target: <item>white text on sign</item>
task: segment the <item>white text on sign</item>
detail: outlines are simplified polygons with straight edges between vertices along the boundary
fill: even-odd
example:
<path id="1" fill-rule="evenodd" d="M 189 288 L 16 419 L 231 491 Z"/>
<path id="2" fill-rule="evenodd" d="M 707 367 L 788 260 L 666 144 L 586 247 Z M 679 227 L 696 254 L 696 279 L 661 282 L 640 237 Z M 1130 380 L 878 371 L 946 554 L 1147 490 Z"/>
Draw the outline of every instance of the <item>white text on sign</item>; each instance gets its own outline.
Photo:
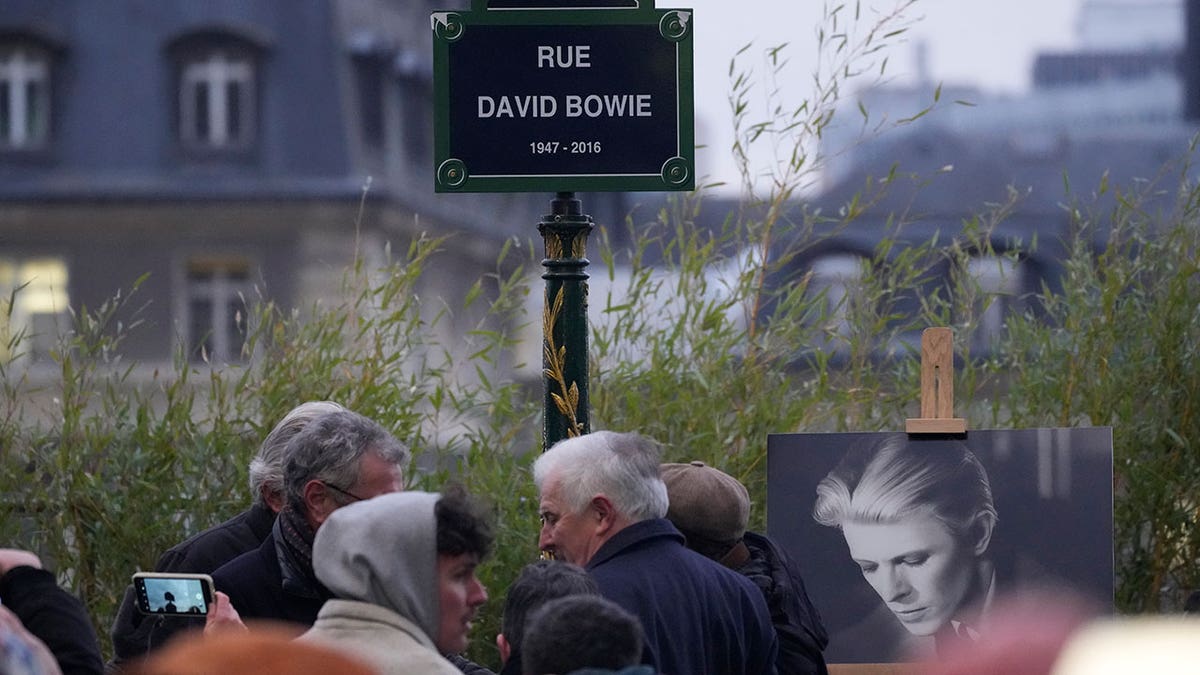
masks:
<path id="1" fill-rule="evenodd" d="M 568 94 L 559 99 L 554 96 L 543 94 L 503 95 L 477 95 L 477 119 L 554 118 L 561 111 L 566 118 L 652 118 L 652 95 L 641 93 L 618 93 L 614 94 Z M 535 62 L 538 69 L 592 68 L 591 45 L 535 45 Z"/>
<path id="2" fill-rule="evenodd" d="M 541 45 L 537 46 L 537 68 L 590 68 L 590 45 L 560 45 L 556 46 Z"/>
<path id="3" fill-rule="evenodd" d="M 592 94 L 588 95 L 568 95 L 564 97 L 564 116 L 568 118 L 586 117 L 595 118 L 648 117 L 652 117 L 650 94 Z M 502 96 L 477 96 L 477 118 L 552 118 L 559 113 L 558 99 L 547 95 Z"/>

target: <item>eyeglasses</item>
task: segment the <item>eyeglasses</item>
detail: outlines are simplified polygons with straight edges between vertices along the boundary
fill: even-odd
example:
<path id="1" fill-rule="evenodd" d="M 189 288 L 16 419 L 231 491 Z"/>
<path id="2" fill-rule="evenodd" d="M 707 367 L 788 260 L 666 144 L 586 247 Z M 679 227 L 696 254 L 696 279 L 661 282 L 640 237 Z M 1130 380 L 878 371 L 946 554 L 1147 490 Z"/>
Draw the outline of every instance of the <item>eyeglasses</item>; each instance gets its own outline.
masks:
<path id="1" fill-rule="evenodd" d="M 322 482 L 325 486 L 341 494 L 346 497 L 351 498 L 354 502 L 363 501 L 367 498 L 361 497 L 328 482 Z"/>

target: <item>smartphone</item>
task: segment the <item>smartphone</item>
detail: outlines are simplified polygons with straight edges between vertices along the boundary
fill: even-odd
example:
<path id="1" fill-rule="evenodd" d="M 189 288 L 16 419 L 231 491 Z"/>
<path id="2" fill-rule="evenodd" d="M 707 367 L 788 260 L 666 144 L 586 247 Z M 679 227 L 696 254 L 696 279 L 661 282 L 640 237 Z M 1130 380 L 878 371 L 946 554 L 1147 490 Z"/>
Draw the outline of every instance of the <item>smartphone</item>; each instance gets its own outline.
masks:
<path id="1" fill-rule="evenodd" d="M 135 592 L 137 607 L 142 613 L 169 616 L 204 617 L 215 597 L 213 582 L 210 576 L 205 574 L 163 573 L 152 573 L 140 572 L 133 575 L 132 580 Z"/>

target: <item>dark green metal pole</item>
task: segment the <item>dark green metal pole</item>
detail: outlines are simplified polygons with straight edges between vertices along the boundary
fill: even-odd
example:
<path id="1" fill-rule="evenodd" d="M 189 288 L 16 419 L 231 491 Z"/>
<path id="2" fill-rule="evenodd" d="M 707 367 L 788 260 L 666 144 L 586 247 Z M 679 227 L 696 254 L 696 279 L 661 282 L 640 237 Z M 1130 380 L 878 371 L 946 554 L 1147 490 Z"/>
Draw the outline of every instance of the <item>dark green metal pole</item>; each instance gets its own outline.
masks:
<path id="1" fill-rule="evenodd" d="M 559 192 L 551 202 L 551 212 L 537 225 L 545 243 L 544 273 L 545 287 L 543 315 L 543 363 L 544 407 L 543 450 L 548 449 L 560 440 L 588 433 L 590 429 L 588 417 L 588 339 L 586 251 L 587 238 L 593 227 L 593 219 L 582 212 L 582 205 L 572 192 Z"/>

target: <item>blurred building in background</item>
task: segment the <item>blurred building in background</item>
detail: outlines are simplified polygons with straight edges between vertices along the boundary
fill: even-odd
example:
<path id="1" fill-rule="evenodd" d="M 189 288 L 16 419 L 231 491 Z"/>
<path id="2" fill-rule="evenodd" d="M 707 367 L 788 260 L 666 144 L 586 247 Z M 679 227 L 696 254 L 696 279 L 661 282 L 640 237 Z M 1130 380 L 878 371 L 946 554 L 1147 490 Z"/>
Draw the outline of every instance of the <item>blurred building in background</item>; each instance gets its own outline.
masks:
<path id="1" fill-rule="evenodd" d="M 869 207 L 845 229 L 796 258 L 791 279 L 811 270 L 813 288 L 838 299 L 850 293 L 883 233 L 899 233 L 900 240 L 927 241 L 936 234 L 944 242 L 958 236 L 974 217 L 1017 194 L 1016 206 L 989 234 L 996 256 L 980 250 L 965 270 L 944 270 L 944 280 L 957 272 L 974 278 L 985 301 L 977 310 L 979 348 L 1001 331 L 1006 314 L 1026 309 L 1023 299 L 1043 286 L 1058 287 L 1065 242 L 1075 226 L 1069 205 L 1102 215 L 1115 204 L 1114 188 L 1165 192 L 1151 196 L 1147 207 L 1168 209 L 1198 126 L 1185 117 L 1186 73 L 1200 72 L 1200 59 L 1185 60 L 1186 46 L 1198 43 L 1185 27 L 1185 0 L 1083 0 L 1077 22 L 1077 49 L 1039 54 L 1032 65 L 1031 90 L 1021 95 L 992 95 L 975 88 L 941 82 L 940 102 L 912 122 L 898 123 L 932 105 L 937 83 L 919 73 L 915 85 L 883 85 L 859 92 L 844 108 L 820 141 L 826 159 L 823 190 L 810 203 L 831 215 L 857 197 Z M 1102 246 L 1106 229 L 1095 230 L 1096 246 Z M 1186 8 L 1200 19 L 1200 1 Z M 869 112 L 865 123 L 859 104 Z"/>
<path id="2" fill-rule="evenodd" d="M 858 92 L 838 120 L 822 138 L 822 148 L 830 159 L 826 173 L 826 185 L 836 184 L 857 166 L 890 156 L 888 142 L 899 143 L 905 136 L 936 133 L 951 138 L 1007 144 L 1014 155 L 1037 153 L 1064 157 L 1067 144 L 1080 145 L 1128 135 L 1162 135 L 1183 122 L 1185 72 L 1181 61 L 1185 43 L 1183 0 L 1082 0 L 1076 23 L 1076 49 L 1039 53 L 1032 64 L 1031 88 L 1023 94 L 998 95 L 952 82 L 934 82 L 923 65 L 923 45 L 916 45 L 918 69 L 913 85 L 880 85 Z M 933 104 L 933 92 L 941 85 L 939 104 L 914 123 L 897 124 Z M 867 123 L 855 110 L 860 103 L 869 112 Z"/>
<path id="3" fill-rule="evenodd" d="M 260 296 L 301 309 L 336 292 L 357 251 L 372 264 L 381 261 L 385 243 L 402 253 L 414 235 L 458 233 L 422 281 L 430 298 L 460 298 L 482 271 L 494 270 L 501 242 L 513 235 L 540 245 L 535 225 L 552 195 L 434 195 L 430 11 L 465 6 L 465 0 L 120 0 L 4 0 L 0 13 L 0 295 L 20 286 L 6 330 L 30 334 L 26 363 L 44 363 L 58 333 L 69 325 L 68 308 L 94 308 L 148 274 L 134 303 L 143 324 L 123 342 L 127 356 L 151 363 L 169 358 L 182 340 L 191 359 L 220 363 L 240 359 L 247 304 Z M 599 218 L 620 216 L 621 195 L 590 197 L 585 205 Z M 472 317 L 456 317 L 442 325 L 448 335 L 473 323 Z"/>
<path id="4" fill-rule="evenodd" d="M 1081 220 L 1090 222 L 1093 247 L 1103 248 L 1118 190 L 1137 193 L 1147 212 L 1169 213 L 1180 176 L 1190 158 L 1191 140 L 1200 128 L 1185 112 L 1190 94 L 1200 118 L 1200 0 L 1081 0 L 1075 49 L 1039 54 L 1031 65 L 1031 89 L 1020 95 L 994 95 L 972 86 L 933 82 L 925 71 L 910 86 L 885 83 L 850 95 L 820 137 L 822 184 L 816 194 L 803 197 L 808 216 L 793 212 L 783 219 L 800 222 L 817 212 L 815 234 L 797 243 L 782 225 L 774 234 L 772 259 L 785 262 L 767 282 L 777 288 L 803 283 L 813 298 L 824 295 L 826 343 L 798 347 L 830 351 L 836 364 L 854 329 L 848 314 L 868 269 L 879 272 L 911 246 L 937 239 L 944 248 L 956 239 L 968 254 L 963 262 L 942 261 L 915 287 L 887 300 L 898 325 L 907 325 L 933 293 L 951 301 L 960 314 L 950 318 L 957 329 L 970 329 L 973 353 L 986 352 L 1002 333 L 1008 315 L 1039 309 L 1030 299 L 1044 287 L 1060 291 L 1066 247 Z M 707 196 L 693 224 L 702 231 L 719 233 L 729 217 L 763 218 L 762 204 L 749 204 L 738 198 Z M 628 270 L 619 266 L 591 283 L 592 324 L 609 322 L 603 307 L 621 305 L 630 282 Z M 741 266 L 755 263 L 754 252 L 742 250 L 708 272 L 710 293 L 735 283 Z M 919 350 L 920 330 L 914 328 L 875 348 L 877 357 L 885 360 Z M 690 299 L 660 298 L 658 325 L 672 325 Z M 881 260 L 875 250 L 885 236 L 896 243 Z M 1013 206 L 994 224 L 988 213 L 1011 201 Z M 853 202 L 861 212 L 844 224 L 840 214 Z M 669 271 L 656 276 L 667 289 L 676 287 Z M 535 364 L 535 343 L 527 339 L 527 364 Z M 970 244 L 962 234 L 970 227 L 983 234 Z M 541 304 L 531 298 L 526 315 L 534 317 Z"/>

